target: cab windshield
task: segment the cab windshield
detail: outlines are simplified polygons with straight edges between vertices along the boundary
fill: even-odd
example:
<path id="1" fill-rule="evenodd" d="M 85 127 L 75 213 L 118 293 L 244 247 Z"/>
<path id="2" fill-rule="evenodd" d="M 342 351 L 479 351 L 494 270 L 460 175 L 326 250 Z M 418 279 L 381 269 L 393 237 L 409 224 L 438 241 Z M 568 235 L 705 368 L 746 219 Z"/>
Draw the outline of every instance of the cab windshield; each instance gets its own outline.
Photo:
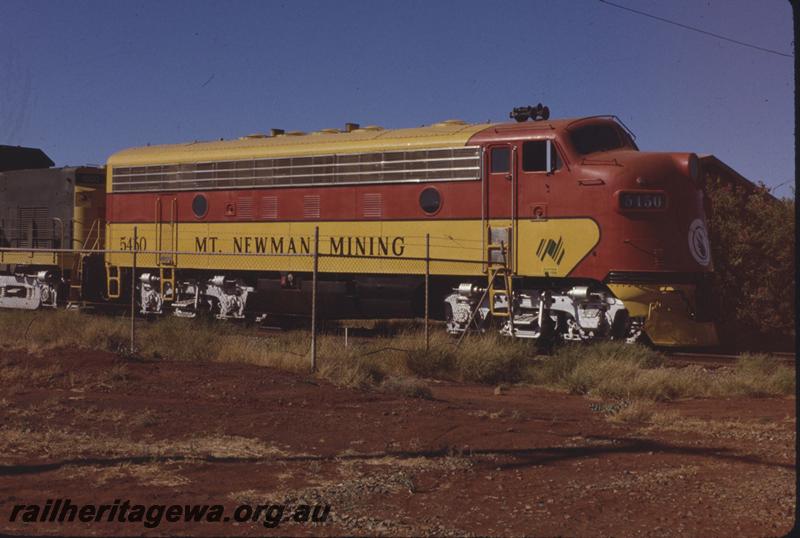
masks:
<path id="1" fill-rule="evenodd" d="M 628 149 L 637 149 L 630 137 L 616 125 L 612 123 L 607 123 L 603 124 L 592 124 L 573 128 L 569 130 L 570 139 L 574 148 L 579 154 L 584 155 L 598 152 L 602 152 L 625 148 Z"/>

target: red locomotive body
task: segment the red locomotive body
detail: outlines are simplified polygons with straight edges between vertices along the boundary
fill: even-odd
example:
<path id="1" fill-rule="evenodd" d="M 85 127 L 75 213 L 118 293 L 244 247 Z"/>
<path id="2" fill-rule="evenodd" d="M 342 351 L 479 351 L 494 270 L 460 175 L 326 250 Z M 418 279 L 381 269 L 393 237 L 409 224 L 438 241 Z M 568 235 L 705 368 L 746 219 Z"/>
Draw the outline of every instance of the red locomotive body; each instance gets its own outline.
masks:
<path id="1" fill-rule="evenodd" d="M 282 257 L 288 254 L 309 255 L 315 228 L 320 232 L 320 255 L 364 258 L 319 269 L 327 285 L 329 317 L 418 315 L 422 280 L 419 269 L 397 262 L 429 258 L 441 260 L 430 267 L 434 296 L 452 334 L 495 326 L 507 334 L 527 338 L 581 340 L 603 337 L 634 339 L 644 334 L 657 345 L 715 345 L 716 339 L 709 306 L 712 265 L 705 222 L 705 203 L 696 154 L 639 152 L 630 132 L 613 116 L 549 120 L 540 108 L 529 110 L 536 120 L 513 123 L 472 125 L 453 120 L 422 128 L 389 130 L 373 127 L 297 135 L 251 136 L 237 140 L 135 148 L 114 154 L 107 163 L 106 248 L 141 251 L 136 277 L 141 313 L 195 315 L 202 304 L 221 318 L 277 313 L 307 313 L 307 301 L 296 298 L 308 289 L 286 282 L 301 282 L 311 270 L 311 257 Z M 132 269 L 129 253 L 111 252 L 105 256 L 109 297 L 119 297 Z"/>

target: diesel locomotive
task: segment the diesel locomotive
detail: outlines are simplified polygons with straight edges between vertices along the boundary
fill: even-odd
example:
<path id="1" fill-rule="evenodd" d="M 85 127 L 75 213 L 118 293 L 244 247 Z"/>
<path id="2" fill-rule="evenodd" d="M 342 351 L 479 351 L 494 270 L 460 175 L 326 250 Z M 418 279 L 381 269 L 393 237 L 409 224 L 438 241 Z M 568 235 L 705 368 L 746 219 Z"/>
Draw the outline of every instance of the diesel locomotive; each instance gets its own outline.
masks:
<path id="1" fill-rule="evenodd" d="M 717 343 L 711 308 L 713 267 L 706 223 L 708 201 L 704 194 L 700 159 L 693 153 L 640 152 L 629 129 L 614 115 L 551 120 L 546 106 L 514 108 L 514 122 L 473 124 L 453 119 L 418 128 L 392 129 L 354 124 L 308 133 L 279 131 L 231 140 L 139 147 L 121 151 L 108 158 L 104 182 L 97 182 L 98 169 L 79 169 L 59 180 L 75 214 L 56 217 L 65 225 L 51 233 L 59 243 L 85 249 L 77 259 L 37 252 L 32 238 L 8 242 L 12 211 L 17 211 L 17 228 L 29 229 L 13 196 L 50 196 L 52 190 L 29 186 L 3 192 L 16 179 L 0 179 L 1 206 L 8 206 L 8 219 L 0 223 L 0 268 L 0 306 L 31 307 L 37 300 L 19 300 L 34 288 L 49 296 L 37 306 L 58 304 L 54 294 L 75 305 L 89 297 L 122 302 L 134 280 L 137 307 L 142 314 L 175 314 L 190 317 L 207 310 L 219 318 L 308 313 L 313 250 L 335 263 L 320 263 L 318 284 L 325 318 L 416 316 L 422 309 L 423 278 L 418 266 L 403 260 L 429 260 L 431 304 L 453 334 L 495 328 L 508 335 L 543 340 L 635 339 L 644 336 L 658 346 L 711 346 Z M 133 250 L 138 253 L 135 276 L 131 279 Z"/>

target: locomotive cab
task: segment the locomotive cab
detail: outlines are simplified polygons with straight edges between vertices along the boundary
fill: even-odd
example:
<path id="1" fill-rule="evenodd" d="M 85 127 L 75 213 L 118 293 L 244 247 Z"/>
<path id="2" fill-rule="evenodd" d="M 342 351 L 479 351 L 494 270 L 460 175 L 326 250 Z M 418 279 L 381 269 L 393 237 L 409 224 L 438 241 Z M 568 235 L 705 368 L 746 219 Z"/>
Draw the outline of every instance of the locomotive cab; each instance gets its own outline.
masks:
<path id="1" fill-rule="evenodd" d="M 486 216 L 489 228 L 506 228 L 513 239 L 508 252 L 514 290 L 525 298 L 514 322 L 506 322 L 507 333 L 538 338 L 544 327 L 541 311 L 551 308 L 550 318 L 564 338 L 580 340 L 605 335 L 635 339 L 643 335 L 658 346 L 709 346 L 718 343 L 710 315 L 708 287 L 713 269 L 705 221 L 704 200 L 696 154 L 640 152 L 631 133 L 616 117 L 600 116 L 574 120 L 536 121 L 502 125 L 478 134 L 472 141 L 486 147 Z M 522 320 L 530 320 L 525 331 L 521 328 Z M 495 309 L 488 303 L 487 313 Z"/>

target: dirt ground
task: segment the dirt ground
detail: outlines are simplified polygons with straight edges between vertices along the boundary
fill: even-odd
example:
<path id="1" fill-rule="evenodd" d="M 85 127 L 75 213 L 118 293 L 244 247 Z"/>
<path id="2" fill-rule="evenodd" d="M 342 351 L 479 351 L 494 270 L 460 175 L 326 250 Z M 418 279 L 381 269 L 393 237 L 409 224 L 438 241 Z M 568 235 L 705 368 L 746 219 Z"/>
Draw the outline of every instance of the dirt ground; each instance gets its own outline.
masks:
<path id="1" fill-rule="evenodd" d="M 523 385 L 495 391 L 494 387 L 429 381 L 434 399 L 415 399 L 388 393 L 339 388 L 307 376 L 242 364 L 125 360 L 107 353 L 65 350 L 40 356 L 1 351 L 0 398 L 0 529 L 1 533 L 107 535 L 366 535 L 691 536 L 782 536 L 793 526 L 795 509 L 795 398 L 687 400 L 656 405 L 658 421 L 615 423 L 603 411 L 608 403 Z M 225 504 L 227 513 L 241 503 L 320 503 L 332 506 L 326 523 L 285 522 L 275 529 L 265 528 L 262 522 L 167 523 L 148 530 L 139 523 L 29 523 L 9 521 L 13 505 L 38 503 L 68 497 L 75 504 L 104 504 L 119 499 L 145 504 Z"/>

